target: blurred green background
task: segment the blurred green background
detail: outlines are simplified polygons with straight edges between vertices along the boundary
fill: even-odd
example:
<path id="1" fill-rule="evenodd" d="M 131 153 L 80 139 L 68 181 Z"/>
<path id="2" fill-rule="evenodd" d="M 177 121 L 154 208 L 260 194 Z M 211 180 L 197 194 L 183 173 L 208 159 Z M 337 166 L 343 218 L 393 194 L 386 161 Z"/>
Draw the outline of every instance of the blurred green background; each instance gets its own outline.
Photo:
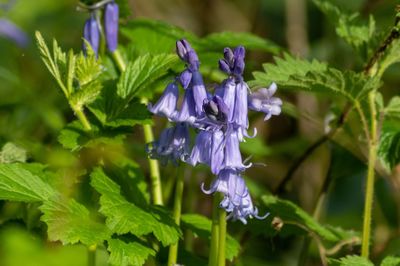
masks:
<path id="1" fill-rule="evenodd" d="M 81 50 L 83 25 L 88 14 L 76 11 L 77 0 L 16 0 L 9 10 L 0 10 L 0 16 L 14 22 L 31 38 L 27 48 L 20 48 L 10 40 L 0 36 L 0 144 L 12 142 L 27 150 L 28 161 L 44 163 L 57 170 L 62 178 L 56 181 L 66 194 L 79 196 L 80 171 L 88 158 L 84 154 L 80 161 L 57 143 L 58 133 L 74 116 L 63 96 L 40 59 L 33 34 L 38 29 L 48 41 L 54 37 L 64 49 Z M 335 29 L 310 0 L 248 0 L 133 0 L 129 2 L 132 14 L 121 23 L 140 17 L 162 20 L 201 36 L 220 31 L 248 31 L 274 42 L 296 55 L 326 61 L 337 68 L 359 70 L 363 68 L 363 62 L 352 49 L 336 36 Z M 243 144 L 244 158 L 252 154 L 254 161 L 266 164 L 266 167 L 255 167 L 246 173 L 250 188 L 256 195 L 266 190 L 274 191 L 291 166 L 307 147 L 323 134 L 327 115 L 336 108 L 329 98 L 300 93 L 278 91 L 278 95 L 287 103 L 284 114 L 264 124 L 262 115 L 251 115 L 251 125 L 258 128 L 258 137 Z M 334 182 L 330 189 L 327 203 L 320 219 L 347 229 L 361 230 L 365 165 L 356 155 L 333 141 L 322 146 L 299 167 L 282 196 L 294 201 L 311 213 L 326 175 L 330 175 Z M 38 223 L 39 215 L 35 206 L 21 206 L 17 203 L 0 202 L 0 266 L 33 265 L 86 265 L 86 249 L 79 245 L 65 247 L 41 240 L 45 233 Z M 269 225 L 254 221 L 245 232 L 241 223 L 229 223 L 229 230 L 239 234 L 244 244 L 242 249 L 243 265 L 296 265 L 301 245 L 301 238 L 290 236 L 271 237 L 263 233 Z M 377 180 L 377 205 L 374 209 L 374 244 L 372 255 L 377 261 L 387 253 L 400 255 L 399 206 L 398 191 L 387 180 L 400 180 L 400 167 L 397 171 Z M 369 14 L 375 15 L 377 30 L 383 34 L 393 24 L 394 8 L 398 1 L 390 0 L 332 0 L 333 3 L 350 12 L 359 12 L 367 22 Z M 189 196 L 184 211 L 198 212 L 210 216 L 210 198 L 200 193 L 198 186 L 209 173 L 204 169 L 193 171 L 191 184 L 198 193 Z M 388 70 L 384 77 L 385 84 L 382 90 L 385 100 L 400 93 L 399 65 Z M 271 54 L 255 51 L 247 54 L 246 78 L 251 81 L 251 71 L 261 69 L 262 63 L 272 61 Z M 127 141 L 132 156 L 140 157 L 144 155 L 141 133 L 138 129 Z M 98 265 L 106 265 L 107 251 L 101 249 L 98 253 Z M 319 265 L 318 252 L 314 247 L 311 264 Z M 156 137 L 166 122 L 156 120 Z M 163 172 L 173 171 L 172 167 L 166 167 Z M 201 247 L 205 244 L 198 242 L 197 246 Z M 289 110 L 296 110 L 295 115 Z"/>

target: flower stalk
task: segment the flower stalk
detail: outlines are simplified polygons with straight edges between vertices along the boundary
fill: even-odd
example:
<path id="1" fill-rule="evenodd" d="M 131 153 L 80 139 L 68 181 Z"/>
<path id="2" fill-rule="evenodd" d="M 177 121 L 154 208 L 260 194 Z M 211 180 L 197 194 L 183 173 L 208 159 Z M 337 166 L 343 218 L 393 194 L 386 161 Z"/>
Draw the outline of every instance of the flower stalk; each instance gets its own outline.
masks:
<path id="1" fill-rule="evenodd" d="M 174 201 L 173 214 L 173 218 L 176 223 L 179 227 L 181 218 L 182 200 L 184 187 L 184 173 L 183 168 L 182 166 L 177 168 L 177 172 L 176 185 Z M 169 247 L 168 266 L 172 266 L 176 264 L 177 262 L 178 248 L 179 240 L 178 242 L 174 244 Z"/>
<path id="2" fill-rule="evenodd" d="M 96 264 L 96 251 L 97 247 L 96 245 L 92 245 L 88 247 L 88 264 L 86 265 L 91 266 L 95 266 Z"/>
<path id="3" fill-rule="evenodd" d="M 217 265 L 218 261 L 219 243 L 219 238 L 220 234 L 219 233 L 220 229 L 219 218 L 219 206 L 220 198 L 221 198 L 217 193 L 213 198 L 213 208 L 212 219 L 211 238 L 209 260 L 208 266 L 213 266 Z"/>
<path id="4" fill-rule="evenodd" d="M 225 209 L 221 208 L 220 207 L 218 211 L 219 227 L 219 231 L 218 250 L 218 266 L 225 266 L 225 260 L 226 262 L 225 256 L 226 236 L 227 228 L 226 213 Z"/>

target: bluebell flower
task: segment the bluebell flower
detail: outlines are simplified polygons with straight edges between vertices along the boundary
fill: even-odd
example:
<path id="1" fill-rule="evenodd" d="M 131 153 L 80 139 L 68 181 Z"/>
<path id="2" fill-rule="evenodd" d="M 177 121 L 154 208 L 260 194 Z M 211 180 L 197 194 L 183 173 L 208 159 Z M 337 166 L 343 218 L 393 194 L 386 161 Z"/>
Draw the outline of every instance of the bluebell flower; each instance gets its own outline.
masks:
<path id="1" fill-rule="evenodd" d="M 239 145 L 239 139 L 238 132 L 235 130 L 228 130 L 225 134 L 225 141 L 224 162 L 224 169 L 233 169 L 238 171 L 242 171 L 246 169 L 247 168 L 251 167 L 251 163 L 247 165 L 243 164 L 242 158 Z"/>
<path id="2" fill-rule="evenodd" d="M 148 108 L 151 113 L 159 115 L 164 116 L 171 120 L 174 116 L 176 113 L 176 108 L 179 95 L 178 84 L 177 86 L 176 82 L 171 82 L 173 83 L 168 84 L 162 95 L 154 106 L 150 103 L 149 102 Z"/>
<path id="3" fill-rule="evenodd" d="M 194 106 L 195 108 L 195 104 L 192 87 L 185 90 L 184 96 L 180 110 L 178 111 L 174 117 L 172 117 L 173 120 L 179 122 L 186 122 L 190 124 L 193 124 L 196 120 L 197 115 Z"/>
<path id="4" fill-rule="evenodd" d="M 110 52 L 114 52 L 117 48 L 118 44 L 118 25 L 119 13 L 119 9 L 118 5 L 114 2 L 110 2 L 112 3 L 108 3 L 105 7 L 104 18 L 104 26 L 106 41 L 108 49 Z"/>
<path id="5" fill-rule="evenodd" d="M 224 51 L 224 59 L 219 60 L 219 68 L 224 72 L 230 75 L 235 75 L 238 79 L 242 79 L 241 75 L 242 76 L 245 66 L 244 57 L 245 59 L 245 50 L 243 46 L 239 46 L 235 48 L 233 52 L 230 48 L 225 48 Z"/>
<path id="6" fill-rule="evenodd" d="M 250 95 L 248 101 L 248 107 L 252 110 L 263 112 L 266 114 L 264 120 L 270 119 L 272 115 L 279 115 L 281 112 L 282 100 L 276 97 L 273 97 L 277 89 L 277 84 L 273 83 L 267 88 L 262 88 L 255 92 Z"/>
<path id="7" fill-rule="evenodd" d="M 85 23 L 83 36 L 86 41 L 91 45 L 91 47 L 96 55 L 97 57 L 98 53 L 99 46 L 100 40 L 100 35 L 99 26 L 95 17 L 94 13 L 92 13 L 91 18 L 87 19 Z M 86 54 L 86 43 L 84 43 L 83 46 L 84 53 Z"/>
<path id="8" fill-rule="evenodd" d="M 26 33 L 21 30 L 20 28 L 10 21 L 5 19 L 0 19 L 0 36 L 8 39 L 14 42 L 19 46 L 21 47 L 25 47 L 29 44 L 29 39 Z"/>
<path id="9" fill-rule="evenodd" d="M 146 149 L 151 158 L 157 159 L 164 165 L 170 161 L 175 164 L 184 158 L 188 157 L 189 153 L 189 141 L 190 143 L 188 127 L 186 123 L 177 123 L 174 127 L 166 128 L 161 134 L 159 140 L 153 142 L 147 145 Z"/>
<path id="10" fill-rule="evenodd" d="M 201 188 L 205 194 L 211 194 L 217 192 L 224 193 L 224 198 L 220 203 L 220 207 L 225 209 L 229 214 L 226 219 L 239 220 L 246 225 L 247 221 L 247 218 L 265 219 L 268 215 L 260 216 L 259 217 L 257 208 L 253 204 L 249 192 L 244 180 L 237 171 L 230 169 L 226 169 L 221 171 L 216 179 L 212 183 L 210 189 L 204 189 L 204 182 Z"/>

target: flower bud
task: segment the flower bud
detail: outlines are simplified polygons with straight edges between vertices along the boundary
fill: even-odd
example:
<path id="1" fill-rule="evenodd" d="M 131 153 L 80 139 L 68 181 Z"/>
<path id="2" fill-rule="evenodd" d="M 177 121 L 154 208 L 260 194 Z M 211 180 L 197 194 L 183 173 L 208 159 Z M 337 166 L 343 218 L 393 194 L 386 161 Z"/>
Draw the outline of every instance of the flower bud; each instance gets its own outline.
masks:
<path id="1" fill-rule="evenodd" d="M 118 5 L 116 3 L 112 2 L 112 3 L 107 4 L 105 8 L 104 20 L 105 32 L 108 50 L 112 52 L 116 50 L 118 45 L 118 27 L 119 9 Z"/>
<path id="2" fill-rule="evenodd" d="M 97 57 L 99 47 L 100 37 L 99 27 L 98 26 L 97 21 L 94 15 L 92 13 L 92 16 L 87 20 L 86 20 L 84 28 L 84 39 L 90 44 L 92 49 L 96 55 Z M 87 48 L 84 42 L 83 49 L 85 54 L 86 54 Z"/>

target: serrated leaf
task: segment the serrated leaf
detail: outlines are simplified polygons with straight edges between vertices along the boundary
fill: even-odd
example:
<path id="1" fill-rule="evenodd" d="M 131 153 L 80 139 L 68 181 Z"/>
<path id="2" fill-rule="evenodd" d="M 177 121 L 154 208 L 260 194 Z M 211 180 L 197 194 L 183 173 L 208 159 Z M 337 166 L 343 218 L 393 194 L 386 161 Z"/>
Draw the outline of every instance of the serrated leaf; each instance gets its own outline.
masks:
<path id="1" fill-rule="evenodd" d="M 366 258 L 358 256 L 352 255 L 351 257 L 350 255 L 339 259 L 331 259 L 329 265 L 336 266 L 373 266 L 373 263 L 371 262 Z"/>
<path id="2" fill-rule="evenodd" d="M 51 186 L 46 183 L 39 177 L 26 170 L 21 164 L 15 163 L 13 164 L 0 164 L 0 199 L 5 200 L 29 202 L 45 201 L 52 197 L 57 193 Z"/>
<path id="3" fill-rule="evenodd" d="M 137 236 L 147 235 L 145 234 L 153 233 L 156 237 L 165 246 L 174 243 L 176 243 L 181 235 L 181 231 L 168 214 L 160 207 L 149 208 L 145 210 L 128 201 L 120 194 L 121 192 L 120 188 L 114 181 L 107 177 L 101 169 L 97 168 L 91 175 L 91 185 L 101 194 L 100 201 L 100 212 L 107 217 L 106 219 L 106 223 L 110 230 L 118 234 L 122 234 L 131 233 Z"/>
<path id="4" fill-rule="evenodd" d="M 178 27 L 161 21 L 145 19 L 136 19 L 131 21 L 125 26 L 121 27 L 121 33 L 131 41 L 134 45 L 135 49 L 139 50 L 140 54 L 147 53 L 157 54 L 162 53 L 173 53 L 175 49 L 175 42 L 180 39 L 184 38 L 192 43 L 197 42 L 198 38 L 193 34 Z"/>
<path id="5" fill-rule="evenodd" d="M 136 99 L 133 99 L 130 103 L 126 104 L 125 100 L 120 98 L 116 93 L 116 88 L 110 84 L 103 88 L 101 93 L 97 100 L 88 106 L 90 110 L 104 126 L 114 127 L 127 126 L 133 126 L 137 124 L 147 124 L 151 123 L 152 116 L 145 105 L 141 103 Z"/>
<path id="6" fill-rule="evenodd" d="M 385 71 L 392 65 L 400 62 L 400 41 L 399 39 L 395 39 L 386 49 L 384 52 L 383 57 L 378 60 L 377 64 L 378 68 L 378 72 L 377 74 L 378 76 L 382 76 Z"/>
<path id="7" fill-rule="evenodd" d="M 195 234 L 199 236 L 207 239 L 211 239 L 211 228 L 212 222 L 206 217 L 201 215 L 195 214 L 183 214 L 181 217 L 182 225 L 190 230 Z M 239 253 L 240 249 L 240 243 L 235 239 L 228 234 L 226 241 L 226 248 L 225 250 L 227 259 L 232 261 Z"/>
<path id="8" fill-rule="evenodd" d="M 25 162 L 27 158 L 27 155 L 26 150 L 23 149 L 10 142 L 4 144 L 0 153 L 0 163 L 8 163 L 21 162 Z"/>
<path id="9" fill-rule="evenodd" d="M 130 133 L 130 129 L 122 128 L 102 128 L 92 123 L 92 129 L 89 133 L 83 128 L 82 124 L 78 121 L 73 121 L 62 129 L 58 137 L 58 141 L 62 144 L 64 148 L 70 149 L 73 151 L 79 150 L 83 147 L 95 147 L 100 144 L 122 144 L 124 139 L 125 139 L 126 135 Z"/>
<path id="10" fill-rule="evenodd" d="M 117 86 L 117 94 L 123 99 L 127 102 L 131 101 L 134 97 L 139 95 L 141 90 L 148 89 L 151 84 L 158 79 L 167 74 L 169 69 L 178 62 L 178 58 L 176 55 L 168 54 L 163 54 L 153 55 L 147 54 L 145 55 L 139 56 L 136 60 L 128 64 L 127 68 L 121 76 Z"/>
<path id="11" fill-rule="evenodd" d="M 326 14 L 327 18 L 332 21 L 336 28 L 336 33 L 341 37 L 349 44 L 357 50 L 361 52 L 361 47 L 369 43 L 371 39 L 374 35 L 375 29 L 375 21 L 372 15 L 369 18 L 369 24 L 364 23 L 358 19 L 361 15 L 358 13 L 348 14 L 344 12 L 330 2 L 328 1 L 316 0 L 312 0 L 316 5 L 322 12 Z"/>
<path id="12" fill-rule="evenodd" d="M 241 45 L 250 50 L 260 50 L 272 53 L 273 54 L 277 54 L 281 51 L 280 47 L 271 41 L 262 38 L 250 33 L 246 32 L 221 32 L 217 33 L 213 33 L 200 40 L 198 44 L 194 43 L 199 50 L 208 51 L 213 51 L 222 52 L 225 47 L 235 47 Z"/>
<path id="13" fill-rule="evenodd" d="M 339 236 L 317 222 L 308 214 L 298 206 L 291 202 L 286 200 L 283 200 L 271 195 L 262 195 L 262 200 L 266 207 L 270 210 L 272 215 L 280 217 L 284 221 L 291 223 L 289 224 L 297 223 L 308 228 L 311 231 L 315 233 L 325 240 L 336 242 L 342 239 Z"/>
<path id="14" fill-rule="evenodd" d="M 380 266 L 399 266 L 400 264 L 400 257 L 388 256 L 389 257 L 385 257 L 381 263 Z"/>
<path id="15" fill-rule="evenodd" d="M 140 266 L 144 264 L 148 256 L 155 256 L 156 252 L 152 249 L 137 242 L 133 242 L 127 243 L 119 239 L 109 239 L 108 242 L 108 246 L 107 250 L 111 253 L 108 261 L 111 265 L 122 266 L 129 266 L 127 265 L 136 266 Z"/>
<path id="16" fill-rule="evenodd" d="M 111 233 L 105 225 L 91 219 L 89 212 L 86 207 L 72 199 L 65 202 L 60 197 L 56 197 L 53 199 L 45 202 L 39 209 L 44 213 L 40 220 L 44 221 L 48 227 L 48 238 L 52 241 L 61 241 L 64 245 L 69 244 L 74 244 L 80 242 L 88 246 L 101 243 L 110 237 Z"/>
<path id="17" fill-rule="evenodd" d="M 390 170 L 398 164 L 400 163 L 400 131 L 398 128 L 384 127 L 381 134 L 380 139 L 378 150 L 378 155 L 381 160 L 388 170 Z"/>
<path id="18" fill-rule="evenodd" d="M 344 97 L 351 101 L 360 100 L 364 98 L 370 91 L 376 89 L 380 86 L 380 82 L 378 78 L 371 78 L 364 75 L 350 71 L 343 72 L 337 69 L 329 67 L 324 63 L 319 62 L 315 60 L 311 61 L 295 58 L 288 54 L 284 54 L 284 58 L 275 58 L 275 64 L 268 63 L 263 65 L 265 72 L 253 72 L 255 80 L 249 82 L 250 86 L 257 87 L 264 87 L 268 86 L 273 82 L 277 83 L 279 87 L 294 90 L 301 90 L 319 93 L 335 95 Z"/>
<path id="19" fill-rule="evenodd" d="M 393 118 L 400 119 L 400 97 L 398 96 L 392 97 L 389 103 L 386 107 L 384 111 L 385 112 L 385 116 Z"/>
<path id="20" fill-rule="evenodd" d="M 95 80 L 85 85 L 84 85 L 79 89 L 74 92 L 70 97 L 70 101 L 72 106 L 78 110 L 82 109 L 82 107 L 95 101 L 96 99 L 100 94 L 102 89 L 102 85 L 99 81 Z"/>

